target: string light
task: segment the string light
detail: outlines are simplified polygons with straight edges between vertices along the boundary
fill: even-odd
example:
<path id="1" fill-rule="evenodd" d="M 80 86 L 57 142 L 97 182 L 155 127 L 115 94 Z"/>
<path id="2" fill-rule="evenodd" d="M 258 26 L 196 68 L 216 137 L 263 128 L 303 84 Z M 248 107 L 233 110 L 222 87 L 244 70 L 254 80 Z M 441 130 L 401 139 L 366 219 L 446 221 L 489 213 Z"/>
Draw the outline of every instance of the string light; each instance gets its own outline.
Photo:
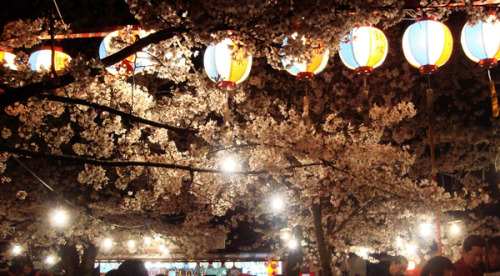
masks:
<path id="1" fill-rule="evenodd" d="M 416 266 L 415 262 L 411 261 L 408 263 L 408 264 L 407 270 L 414 270 Z"/>
<path id="2" fill-rule="evenodd" d="M 16 246 L 13 246 L 12 251 L 13 254 L 15 255 L 19 255 L 22 251 L 22 247 L 18 245 L 14 245 Z"/>
<path id="3" fill-rule="evenodd" d="M 285 241 L 289 240 L 290 238 L 290 234 L 288 232 L 284 232 L 283 234 L 282 232 L 281 238 Z"/>
<path id="4" fill-rule="evenodd" d="M 292 249 L 296 249 L 298 246 L 298 242 L 294 239 L 292 239 L 288 241 L 288 248 L 294 250 Z"/>
<path id="5" fill-rule="evenodd" d="M 108 238 L 106 238 L 105 240 L 104 238 L 103 245 L 105 249 L 109 249 L 112 248 L 113 244 L 113 243 L 112 239 Z"/>
<path id="6" fill-rule="evenodd" d="M 65 227 L 69 219 L 66 211 L 61 209 L 59 209 L 54 211 L 53 211 L 51 215 L 51 221 L 53 226 L 58 227 Z"/>
<path id="7" fill-rule="evenodd" d="M 51 255 L 50 255 L 46 257 L 45 262 L 46 264 L 51 265 L 55 264 L 55 257 Z"/>
<path id="8" fill-rule="evenodd" d="M 450 232 L 455 235 L 460 233 L 460 227 L 455 223 L 454 223 L 451 225 Z"/>
<path id="9" fill-rule="evenodd" d="M 421 234 L 424 236 L 428 236 L 431 235 L 432 231 L 432 225 L 428 223 L 424 223 L 420 225 Z"/>
<path id="10" fill-rule="evenodd" d="M 146 245 L 150 245 L 151 243 L 151 237 L 147 236 L 145 237 L 144 238 L 144 244 Z"/>
<path id="11" fill-rule="evenodd" d="M 358 252 L 358 254 L 360 257 L 365 259 L 368 258 L 369 250 L 366 248 L 360 248 Z"/>
<path id="12" fill-rule="evenodd" d="M 223 166 L 223 171 L 227 172 L 231 172 L 235 170 L 236 168 L 236 163 L 231 157 L 227 157 L 224 161 Z"/>
<path id="13" fill-rule="evenodd" d="M 128 248 L 132 249 L 133 248 L 135 247 L 135 241 L 133 240 L 129 240 L 127 243 Z"/>
<path id="14" fill-rule="evenodd" d="M 272 199 L 272 209 L 276 211 L 281 211 L 284 207 L 284 202 L 281 197 L 280 197 L 277 196 Z"/>

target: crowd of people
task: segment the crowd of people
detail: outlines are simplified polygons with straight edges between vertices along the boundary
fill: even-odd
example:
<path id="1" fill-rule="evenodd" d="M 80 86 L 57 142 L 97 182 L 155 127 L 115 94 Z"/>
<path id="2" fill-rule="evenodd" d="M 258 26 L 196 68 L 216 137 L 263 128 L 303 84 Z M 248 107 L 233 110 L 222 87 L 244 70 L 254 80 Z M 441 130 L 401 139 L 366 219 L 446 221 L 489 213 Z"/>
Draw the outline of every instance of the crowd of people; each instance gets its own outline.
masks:
<path id="1" fill-rule="evenodd" d="M 423 267 L 419 276 L 500 276 L 500 237 L 489 238 L 487 242 L 483 238 L 477 235 L 471 235 L 466 238 L 463 243 L 460 259 L 453 263 L 449 258 L 441 256 L 436 256 L 430 259 Z M 390 262 L 380 271 L 370 274 L 374 276 L 404 276 L 408 266 L 408 260 L 403 256 L 399 255 L 392 258 Z"/>
<path id="2" fill-rule="evenodd" d="M 461 258 L 453 263 L 449 258 L 442 256 L 436 256 L 427 261 L 421 271 L 420 276 L 500 276 L 500 236 L 486 240 L 477 235 L 471 235 L 464 240 L 461 253 Z M 119 267 L 106 273 L 106 276 L 149 276 L 144 261 L 131 259 L 123 262 Z M 397 255 L 379 271 L 373 272 L 368 276 L 404 276 L 409 263 L 405 256 Z M 14 267 L 12 271 L 0 271 L 0 276 L 11 276 L 15 275 L 26 276 L 52 276 L 52 274 L 42 270 L 33 270 L 29 265 L 21 265 L 23 266 Z M 166 275 L 156 275 L 160 276 Z"/>

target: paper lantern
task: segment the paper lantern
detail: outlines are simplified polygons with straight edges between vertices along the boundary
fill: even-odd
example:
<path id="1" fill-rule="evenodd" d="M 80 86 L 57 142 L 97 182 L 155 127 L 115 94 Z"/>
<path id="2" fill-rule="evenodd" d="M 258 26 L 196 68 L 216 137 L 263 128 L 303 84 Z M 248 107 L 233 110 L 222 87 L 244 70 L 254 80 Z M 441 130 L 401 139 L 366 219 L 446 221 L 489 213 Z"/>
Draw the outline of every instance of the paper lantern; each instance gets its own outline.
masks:
<path id="1" fill-rule="evenodd" d="M 403 48 L 404 54 L 408 62 L 413 66 L 419 69 L 422 74 L 431 74 L 437 71 L 438 67 L 444 65 L 448 60 L 450 58 L 453 46 L 453 39 L 449 28 L 445 25 L 432 19 L 427 18 L 423 18 L 414 23 L 407 28 L 403 37 Z"/>
<path id="2" fill-rule="evenodd" d="M 140 72 L 145 68 L 152 64 L 148 54 L 142 51 L 140 51 L 126 58 L 120 62 L 114 65 L 107 67 L 106 70 L 110 73 L 114 75 L 129 75 Z M 101 43 L 99 49 L 99 57 L 102 59 L 110 55 L 115 53 L 121 49 L 112 46 L 112 39 L 116 38 L 123 37 L 123 32 L 119 30 L 111 33 L 106 36 Z M 127 46 L 135 42 L 135 38 L 133 38 L 132 41 L 128 41 Z"/>
<path id="3" fill-rule="evenodd" d="M 480 21 L 475 24 L 466 24 L 462 30 L 461 37 L 461 43 L 464 51 L 468 58 L 477 63 L 482 67 L 489 68 L 495 67 L 500 57 L 500 22 L 496 17 L 492 16 L 485 21 Z"/>
<path id="4" fill-rule="evenodd" d="M 0 62 L 4 63 L 4 67 L 5 66 L 13 70 L 17 70 L 17 66 L 15 65 L 15 61 L 16 57 L 12 52 L 0 50 Z"/>
<path id="5" fill-rule="evenodd" d="M 319 39 L 315 45 L 314 45 L 303 37 L 302 39 L 301 39 L 304 45 L 310 45 L 309 50 L 313 57 L 308 63 L 301 61 L 299 61 L 305 57 L 288 57 L 285 53 L 281 59 L 283 65 L 287 71 L 291 74 L 295 76 L 300 80 L 307 80 L 312 79 L 318 74 L 323 71 L 326 66 L 328 62 L 329 54 L 329 50 L 324 48 L 323 42 Z M 288 42 L 288 38 L 285 38 L 283 45 L 285 46 Z M 291 39 L 294 39 L 293 35 Z"/>
<path id="6" fill-rule="evenodd" d="M 52 51 L 51 46 L 43 46 L 40 50 L 35 52 L 31 54 L 29 58 L 29 62 L 31 65 L 31 69 L 39 71 L 43 69 L 51 70 L 52 60 Z M 62 70 L 68 65 L 71 60 L 70 56 L 63 52 L 61 47 L 54 47 L 54 65 L 56 72 Z"/>
<path id="7" fill-rule="evenodd" d="M 340 43 L 340 49 L 339 53 L 342 61 L 349 69 L 355 70 L 356 73 L 361 74 L 369 74 L 373 72 L 373 68 L 380 66 L 384 61 L 387 55 L 388 49 L 388 42 L 386 37 L 381 30 L 372 26 L 362 26 L 353 28 L 342 40 Z"/>
<path id="8" fill-rule="evenodd" d="M 204 56 L 204 67 L 207 74 L 210 79 L 218 84 L 221 88 L 229 90 L 236 88 L 236 85 L 244 81 L 248 76 L 251 70 L 252 60 L 252 56 L 247 53 L 243 43 L 227 38 L 216 45 L 211 45 L 207 47 Z"/>

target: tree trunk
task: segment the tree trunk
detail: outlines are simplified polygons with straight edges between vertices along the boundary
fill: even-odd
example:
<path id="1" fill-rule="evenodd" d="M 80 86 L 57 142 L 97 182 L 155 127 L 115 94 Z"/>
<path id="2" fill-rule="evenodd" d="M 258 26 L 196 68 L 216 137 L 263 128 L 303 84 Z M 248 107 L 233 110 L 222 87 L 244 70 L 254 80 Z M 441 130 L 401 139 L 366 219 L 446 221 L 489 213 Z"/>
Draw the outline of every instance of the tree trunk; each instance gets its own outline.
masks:
<path id="1" fill-rule="evenodd" d="M 84 251 L 81 262 L 79 270 L 79 276 L 92 276 L 93 274 L 95 259 L 97 255 L 98 251 L 97 247 L 93 244 L 89 244 L 89 245 Z"/>
<path id="2" fill-rule="evenodd" d="M 316 237 L 318 249 L 320 257 L 320 262 L 323 273 L 322 276 L 332 276 L 332 267 L 331 269 L 332 256 L 331 252 L 328 247 L 325 240 L 324 231 L 322 221 L 322 210 L 321 201 L 317 204 L 313 203 L 312 206 L 313 217 Z"/>
<path id="3" fill-rule="evenodd" d="M 65 272 L 64 275 L 69 276 L 77 276 L 79 261 L 79 257 L 75 244 L 66 244 L 60 246 L 62 268 L 63 268 Z"/>

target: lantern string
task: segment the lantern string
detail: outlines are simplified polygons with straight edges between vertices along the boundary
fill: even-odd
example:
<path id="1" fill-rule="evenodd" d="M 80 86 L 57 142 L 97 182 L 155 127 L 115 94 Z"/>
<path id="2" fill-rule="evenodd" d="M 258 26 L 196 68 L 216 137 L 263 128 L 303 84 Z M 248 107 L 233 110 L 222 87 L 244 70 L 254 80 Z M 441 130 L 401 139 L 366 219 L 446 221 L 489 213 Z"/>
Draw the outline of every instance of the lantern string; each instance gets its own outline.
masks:
<path id="1" fill-rule="evenodd" d="M 60 18 L 61 18 L 61 22 L 65 25 L 65 23 L 62 16 L 57 3 L 56 0 L 53 0 L 53 2 Z"/>
<path id="2" fill-rule="evenodd" d="M 367 88 L 367 75 L 364 75 L 363 78 L 363 82 L 362 99 L 362 103 L 363 107 L 362 108 L 363 112 L 362 113 L 363 119 L 363 123 L 366 125 L 370 124 L 369 123 L 369 92 Z"/>
<path id="3" fill-rule="evenodd" d="M 223 113 L 224 112 L 223 116 L 224 122 L 228 122 L 229 120 L 230 113 L 229 108 L 229 93 L 227 89 L 225 90 L 225 94 L 224 109 Z"/>
<path id="4" fill-rule="evenodd" d="M 303 99 L 304 104 L 303 109 L 303 116 L 302 116 L 305 122 L 307 128 L 308 127 L 309 127 L 311 123 L 309 115 L 309 106 L 310 102 L 308 94 L 308 82 L 306 79 L 305 84 L 305 95 Z"/>

